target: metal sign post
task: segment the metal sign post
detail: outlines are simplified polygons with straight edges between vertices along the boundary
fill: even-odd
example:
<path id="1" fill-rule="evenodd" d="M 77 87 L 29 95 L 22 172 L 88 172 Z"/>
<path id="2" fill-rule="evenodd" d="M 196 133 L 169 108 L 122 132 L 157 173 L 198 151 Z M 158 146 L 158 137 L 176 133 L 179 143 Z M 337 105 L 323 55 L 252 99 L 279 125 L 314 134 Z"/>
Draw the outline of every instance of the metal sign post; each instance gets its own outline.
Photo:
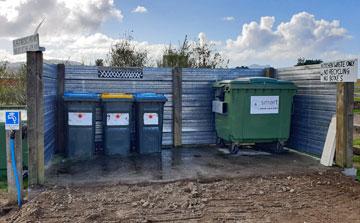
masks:
<path id="1" fill-rule="evenodd" d="M 7 172 L 8 194 L 8 201 L 13 204 L 16 203 L 21 207 L 22 203 L 22 198 L 23 194 L 22 192 L 23 184 L 23 180 L 22 152 L 22 142 L 21 119 L 21 113 L 18 111 L 5 111 L 5 119 L 6 139 L 6 143 L 7 165 Z"/>

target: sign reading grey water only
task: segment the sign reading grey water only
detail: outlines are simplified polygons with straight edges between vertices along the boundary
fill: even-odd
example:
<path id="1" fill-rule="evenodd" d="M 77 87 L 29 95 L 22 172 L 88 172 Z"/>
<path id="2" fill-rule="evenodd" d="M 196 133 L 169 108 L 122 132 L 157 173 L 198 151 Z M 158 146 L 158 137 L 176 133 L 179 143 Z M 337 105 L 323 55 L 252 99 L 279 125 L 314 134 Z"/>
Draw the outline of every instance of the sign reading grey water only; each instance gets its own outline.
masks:
<path id="1" fill-rule="evenodd" d="M 321 66 L 321 72 L 320 76 L 321 78 L 321 82 L 356 82 L 357 80 L 358 68 L 358 59 L 350 59 L 348 60 L 338 60 L 338 61 L 322 63 Z"/>
<path id="2" fill-rule="evenodd" d="M 29 36 L 13 40 L 13 54 L 15 55 L 25 53 L 28 51 L 36 51 L 40 50 L 39 41 L 39 34 L 35 34 L 30 36 Z"/>

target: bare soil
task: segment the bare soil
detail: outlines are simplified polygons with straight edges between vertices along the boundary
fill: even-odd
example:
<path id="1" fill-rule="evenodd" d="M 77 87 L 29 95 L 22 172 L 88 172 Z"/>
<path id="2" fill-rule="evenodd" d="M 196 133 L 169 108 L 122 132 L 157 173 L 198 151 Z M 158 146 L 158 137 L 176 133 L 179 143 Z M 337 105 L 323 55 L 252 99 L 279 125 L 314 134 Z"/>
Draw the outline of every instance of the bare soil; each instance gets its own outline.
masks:
<path id="1" fill-rule="evenodd" d="M 203 180 L 191 181 L 187 180 L 164 183 L 122 184 L 109 184 L 61 186 L 48 186 L 33 199 L 25 204 L 21 210 L 15 208 L 1 217 L 0 222 L 140 222 L 302 222 L 360 222 L 360 184 L 352 179 L 344 176 L 336 169 L 323 172 L 315 172 L 306 174 L 269 176 L 259 177 Z"/>

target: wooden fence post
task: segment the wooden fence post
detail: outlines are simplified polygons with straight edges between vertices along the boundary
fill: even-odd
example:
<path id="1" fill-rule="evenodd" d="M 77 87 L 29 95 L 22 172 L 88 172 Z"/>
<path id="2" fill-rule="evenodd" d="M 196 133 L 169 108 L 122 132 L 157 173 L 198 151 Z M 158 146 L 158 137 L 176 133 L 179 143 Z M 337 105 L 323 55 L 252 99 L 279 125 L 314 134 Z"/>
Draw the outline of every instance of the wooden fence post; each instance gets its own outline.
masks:
<path id="1" fill-rule="evenodd" d="M 27 95 L 28 137 L 29 161 L 29 185 L 42 184 L 44 183 L 44 120 L 43 97 L 43 54 L 40 50 L 35 52 L 27 52 Z"/>
<path id="2" fill-rule="evenodd" d="M 64 87 L 65 69 L 65 65 L 63 64 L 58 64 L 57 67 L 57 77 L 58 81 L 57 92 L 57 132 L 56 136 L 57 144 L 57 152 L 64 153 L 64 112 L 63 99 L 62 99 L 64 92 Z"/>
<path id="3" fill-rule="evenodd" d="M 17 192 L 16 183 L 13 171 L 10 147 L 10 132 L 12 131 L 7 130 L 6 133 L 6 152 L 7 168 L 7 172 L 8 194 L 8 202 L 11 204 L 16 204 L 17 202 Z M 21 121 L 19 124 L 19 130 L 15 131 L 15 139 L 14 144 L 15 148 L 14 149 L 16 164 L 17 172 L 19 180 L 21 190 L 20 191 L 21 195 L 21 199 L 23 196 L 23 192 L 22 194 L 23 186 L 23 162 L 22 155 L 23 157 L 22 148 L 22 134 Z M 20 116 L 21 118 L 21 114 L 19 114 Z"/>
<path id="4" fill-rule="evenodd" d="M 264 74 L 265 77 L 274 78 L 275 76 L 275 69 L 272 67 L 268 67 L 270 68 L 265 68 L 265 76 Z"/>
<path id="5" fill-rule="evenodd" d="M 343 82 L 341 83 L 337 83 L 337 97 L 336 120 L 337 125 L 336 128 L 336 164 L 341 167 L 352 167 L 352 159 L 353 153 L 352 149 L 353 139 L 353 115 L 354 93 L 354 83 L 348 82 Z"/>
<path id="6" fill-rule="evenodd" d="M 173 95 L 172 99 L 173 107 L 173 146 L 176 147 L 180 147 L 182 144 L 182 69 L 180 68 L 174 68 L 172 71 L 172 78 L 173 82 L 172 85 Z"/>

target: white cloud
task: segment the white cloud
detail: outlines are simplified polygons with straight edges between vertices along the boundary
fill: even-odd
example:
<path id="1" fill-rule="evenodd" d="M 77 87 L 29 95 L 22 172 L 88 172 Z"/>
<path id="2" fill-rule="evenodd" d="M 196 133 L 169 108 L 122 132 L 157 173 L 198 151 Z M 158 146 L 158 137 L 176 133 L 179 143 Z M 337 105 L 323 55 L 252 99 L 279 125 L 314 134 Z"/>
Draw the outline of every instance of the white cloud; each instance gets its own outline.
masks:
<path id="1" fill-rule="evenodd" d="M 225 21 L 234 21 L 235 19 L 235 17 L 231 16 L 225 16 L 227 17 L 223 17 L 222 20 Z"/>
<path id="2" fill-rule="evenodd" d="M 122 22 L 123 17 L 122 13 L 115 5 L 113 0 L 84 0 L 80 1 L 66 0 L 48 1 L 50 0 L 6 0 L 0 2 L 0 60 L 17 61 L 25 61 L 25 55 L 21 55 L 13 56 L 11 50 L 11 40 L 16 37 L 27 35 L 33 33 L 36 27 L 43 17 L 47 19 L 39 30 L 40 36 L 40 44 L 46 48 L 44 55 L 44 59 L 56 59 L 73 60 L 88 63 L 94 63 L 95 59 L 100 58 L 105 58 L 112 44 L 122 39 L 113 38 L 98 32 L 101 25 L 108 19 L 115 19 Z M 136 47 L 148 50 L 150 58 L 157 59 L 159 58 L 165 46 L 161 44 L 150 44 L 147 42 L 132 41 Z"/>
<path id="3" fill-rule="evenodd" d="M 101 58 L 106 59 L 111 46 L 122 39 L 113 38 L 101 33 L 96 33 L 88 35 L 67 35 L 48 37 L 42 38 L 42 44 L 46 49 L 44 56 L 45 59 L 53 59 L 68 60 L 82 62 L 86 64 L 94 64 L 95 59 Z M 151 44 L 145 41 L 141 42 L 137 41 L 132 41 L 132 44 L 138 49 L 142 49 L 147 51 L 150 59 L 149 64 L 155 66 L 156 64 L 156 60 L 160 59 L 164 49 L 165 49 L 165 44 Z M 25 55 L 19 55 L 15 56 L 5 50 L 0 50 L 0 61 L 5 60 L 13 62 L 16 61 L 25 61 Z"/>
<path id="4" fill-rule="evenodd" d="M 231 39 L 227 40 L 223 53 L 229 58 L 232 64 L 240 65 L 245 64 L 258 63 L 277 65 L 287 65 L 294 64 L 298 57 L 315 58 L 328 59 L 331 55 L 340 54 L 338 47 L 340 42 L 349 38 L 346 28 L 341 27 L 339 20 L 328 21 L 323 19 L 316 19 L 315 16 L 306 12 L 302 12 L 293 15 L 289 22 L 282 22 L 274 29 L 275 17 L 266 16 L 261 18 L 259 23 L 255 21 L 250 22 L 243 25 L 241 32 L 235 40 Z"/>
<path id="5" fill-rule="evenodd" d="M 120 10 L 115 7 L 113 0 L 84 0 L 80 1 L 66 0 L 49 1 L 49 0 L 7 0 L 1 1 L 0 8 L 0 22 L 1 26 L 0 31 L 0 37 L 7 38 L 12 38 L 27 35 L 33 33 L 39 22 L 46 17 L 46 21 L 41 28 L 40 31 L 41 36 L 53 36 L 67 34 L 91 33 L 97 30 L 106 19 L 113 18 L 117 19 L 121 21 L 123 16 Z"/>
<path id="6" fill-rule="evenodd" d="M 132 13 L 146 13 L 147 11 L 147 9 L 143 6 L 138 6 L 132 10 Z"/>
<path id="7" fill-rule="evenodd" d="M 46 48 L 44 55 L 46 59 L 67 59 L 92 63 L 98 58 L 105 58 L 111 45 L 120 40 L 99 32 L 100 27 L 105 20 L 113 18 L 121 21 L 123 17 L 120 10 L 115 7 L 113 0 L 91 0 L 83 1 L 61 0 L 56 1 L 40 0 L 10 0 L 0 1 L 0 60 L 19 61 L 25 61 L 25 55 L 12 56 L 12 38 L 33 33 L 35 28 L 42 18 L 46 16 L 46 22 L 40 29 L 40 44 Z M 339 48 L 340 43 L 351 38 L 346 29 L 341 26 L 338 20 L 330 20 L 318 19 L 313 15 L 305 12 L 301 12 L 292 16 L 291 20 L 281 22 L 275 27 L 275 17 L 267 16 L 261 17 L 259 22 L 252 21 L 243 25 L 239 35 L 233 39 L 229 39 L 225 42 L 221 41 L 208 40 L 204 32 L 199 33 L 198 37 L 201 44 L 210 43 L 226 57 L 230 60 L 230 66 L 236 66 L 254 64 L 269 64 L 273 66 L 286 66 L 295 64 L 298 57 L 328 60 L 352 57 L 359 57 L 359 55 L 349 55 Z M 145 41 L 143 42 L 133 41 L 137 48 L 147 49 L 153 65 L 160 58 L 164 49 L 167 44 L 151 44 Z"/>

